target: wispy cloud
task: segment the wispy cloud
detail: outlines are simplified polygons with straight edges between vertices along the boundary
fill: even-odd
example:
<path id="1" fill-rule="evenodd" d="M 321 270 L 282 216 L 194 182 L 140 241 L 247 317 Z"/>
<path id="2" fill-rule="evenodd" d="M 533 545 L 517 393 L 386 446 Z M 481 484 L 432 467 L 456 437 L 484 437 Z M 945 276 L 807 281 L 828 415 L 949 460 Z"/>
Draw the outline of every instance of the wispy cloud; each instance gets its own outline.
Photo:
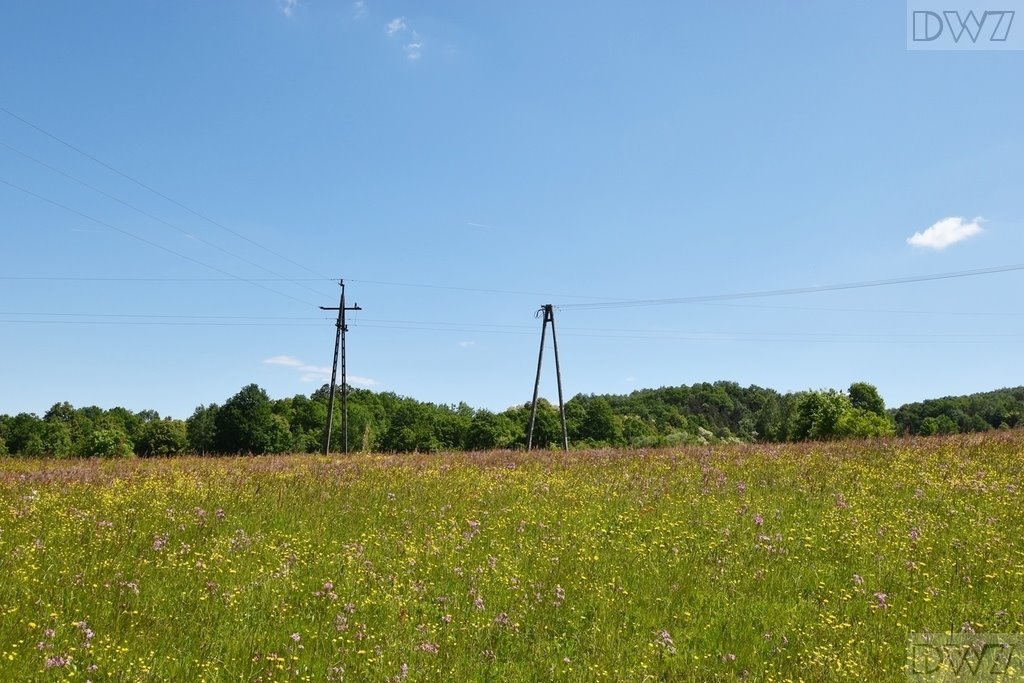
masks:
<path id="1" fill-rule="evenodd" d="M 303 365 L 302 361 L 290 356 L 284 355 L 280 355 L 262 360 L 263 364 L 279 365 L 291 367 L 298 367 Z"/>
<path id="2" fill-rule="evenodd" d="M 916 233 L 906 240 L 911 246 L 941 250 L 951 245 L 983 232 L 981 224 L 985 220 L 980 216 L 968 223 L 963 217 L 948 217 L 937 222 L 925 230 Z"/>
<path id="3" fill-rule="evenodd" d="M 304 382 L 324 382 L 329 380 L 331 373 L 331 368 L 322 366 L 302 365 L 297 368 L 300 373 L 300 379 Z"/>
<path id="4" fill-rule="evenodd" d="M 276 365 L 295 369 L 301 382 L 329 382 L 332 371 L 331 367 L 310 365 L 297 358 L 286 355 L 279 355 L 262 360 L 264 364 Z M 377 381 L 371 378 L 349 375 L 347 378 L 349 385 L 370 386 L 376 385 Z"/>
<path id="5" fill-rule="evenodd" d="M 408 60 L 413 61 L 418 61 L 422 56 L 424 44 L 420 35 L 417 31 L 412 30 L 404 17 L 396 17 L 385 25 L 385 31 L 389 38 L 395 39 L 409 32 L 408 42 L 404 42 L 402 47 Z"/>
<path id="6" fill-rule="evenodd" d="M 396 17 L 386 24 L 385 30 L 388 36 L 394 36 L 404 31 L 408 28 L 404 17 Z"/>
<path id="7" fill-rule="evenodd" d="M 476 345 L 476 341 L 459 341 L 458 346 L 462 348 L 470 348 Z"/>
<path id="8" fill-rule="evenodd" d="M 416 32 L 413 32 L 413 40 L 405 45 L 404 48 L 407 58 L 411 61 L 416 61 L 420 59 L 422 55 L 422 50 L 423 44 Z"/>
<path id="9" fill-rule="evenodd" d="M 300 4 L 299 0 L 279 0 L 279 5 L 283 14 L 287 17 L 292 17 Z"/>
<path id="10" fill-rule="evenodd" d="M 366 16 L 367 12 L 366 4 L 365 0 L 356 0 L 353 4 L 353 19 L 360 19 Z"/>
<path id="11" fill-rule="evenodd" d="M 467 222 L 466 225 L 473 227 L 482 229 L 498 231 L 502 230 L 502 228 L 497 227 L 485 224 L 473 222 Z"/>

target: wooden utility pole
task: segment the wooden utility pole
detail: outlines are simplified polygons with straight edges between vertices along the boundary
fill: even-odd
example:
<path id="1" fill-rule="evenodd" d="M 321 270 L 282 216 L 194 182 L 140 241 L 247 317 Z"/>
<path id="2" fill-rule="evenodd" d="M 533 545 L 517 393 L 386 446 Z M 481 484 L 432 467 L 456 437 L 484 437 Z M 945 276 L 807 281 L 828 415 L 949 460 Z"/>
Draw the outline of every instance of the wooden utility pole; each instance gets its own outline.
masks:
<path id="1" fill-rule="evenodd" d="M 539 387 L 547 326 L 550 322 L 555 361 L 560 415 L 562 434 L 562 445 L 564 451 L 568 451 L 568 438 L 566 421 L 557 341 L 554 318 L 554 305 L 546 304 L 538 312 L 538 316 L 543 315 L 542 330 L 535 383 L 527 439 L 527 451 L 529 452 L 532 448 L 538 401 Z"/>
<path id="2" fill-rule="evenodd" d="M 343 439 L 344 445 L 344 453 L 348 454 L 348 421 L 347 404 L 348 392 L 345 343 L 345 333 L 347 332 L 346 311 L 353 310 L 363 310 L 357 304 L 351 307 L 346 307 L 345 296 L 345 285 L 343 280 L 338 280 L 341 289 L 339 307 L 319 307 L 323 310 L 338 310 L 338 315 L 336 325 L 336 336 L 330 388 L 329 393 L 329 401 L 323 448 L 324 455 L 328 455 L 330 451 L 330 442 L 333 423 L 333 412 L 339 353 L 340 348 L 342 372 Z"/>

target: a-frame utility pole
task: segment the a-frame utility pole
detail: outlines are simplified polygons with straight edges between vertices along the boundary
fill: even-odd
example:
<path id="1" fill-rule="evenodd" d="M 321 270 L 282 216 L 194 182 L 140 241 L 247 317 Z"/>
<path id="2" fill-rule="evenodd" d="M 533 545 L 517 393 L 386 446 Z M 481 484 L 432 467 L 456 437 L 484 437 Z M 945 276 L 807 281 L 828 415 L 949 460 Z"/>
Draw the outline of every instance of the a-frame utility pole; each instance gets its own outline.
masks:
<path id="1" fill-rule="evenodd" d="M 363 310 L 357 304 L 351 307 L 346 307 L 345 294 L 345 285 L 343 280 L 338 280 L 341 289 L 339 307 L 319 307 L 323 310 L 337 310 L 336 337 L 329 395 L 329 401 L 323 448 L 324 455 L 328 455 L 330 451 L 330 442 L 333 423 L 333 412 L 339 353 L 340 348 L 342 375 L 343 432 L 344 453 L 348 454 L 348 419 L 347 406 L 348 390 L 346 366 L 345 335 L 347 331 L 347 325 L 345 321 L 345 312 L 352 310 Z"/>
<path id="2" fill-rule="evenodd" d="M 555 361 L 560 415 L 562 431 L 562 442 L 563 450 L 568 451 L 568 438 L 565 414 L 559 358 L 554 318 L 554 305 L 546 304 L 538 312 L 538 316 L 543 315 L 542 331 L 535 383 L 527 439 L 527 451 L 532 450 L 535 423 L 538 401 L 539 387 L 547 326 L 550 322 Z"/>

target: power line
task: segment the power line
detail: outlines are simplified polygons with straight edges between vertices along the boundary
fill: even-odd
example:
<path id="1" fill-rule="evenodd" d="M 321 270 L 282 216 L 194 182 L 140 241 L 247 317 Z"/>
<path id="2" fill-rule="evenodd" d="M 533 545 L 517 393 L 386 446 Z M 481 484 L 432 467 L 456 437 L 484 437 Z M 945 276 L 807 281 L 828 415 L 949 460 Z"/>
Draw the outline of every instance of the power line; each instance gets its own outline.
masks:
<path id="1" fill-rule="evenodd" d="M 269 316 L 212 315 L 157 314 L 87 313 L 52 312 L 0 311 L 0 315 L 59 317 L 108 318 L 123 318 L 128 319 L 132 318 L 179 319 L 230 320 L 254 320 L 297 321 L 328 320 L 327 316 L 311 317 Z"/>
<path id="2" fill-rule="evenodd" d="M 241 261 L 273 275 L 284 281 L 294 282 L 305 289 L 318 294 L 318 291 L 297 281 L 291 280 L 271 269 L 265 267 L 232 251 L 198 236 L 179 226 L 137 207 L 126 201 L 68 173 L 28 154 L 0 140 L 0 145 L 49 170 L 73 181 L 152 220 L 156 221 L 177 232 Z"/>
<path id="3" fill-rule="evenodd" d="M 363 284 L 370 284 L 401 287 L 449 290 L 479 293 L 490 293 L 531 296 L 552 296 L 568 298 L 593 299 L 604 301 L 617 301 L 606 297 L 590 295 L 555 294 L 538 292 L 479 288 L 464 287 L 386 281 L 354 279 L 348 279 L 349 282 L 357 282 Z"/>
<path id="4" fill-rule="evenodd" d="M 364 284 L 425 289 L 435 289 L 476 293 L 488 293 L 512 295 L 593 299 L 603 301 L 615 301 L 606 297 L 587 295 L 557 294 L 528 291 L 438 285 L 428 284 L 354 279 L 348 278 L 347 281 Z M 106 282 L 228 282 L 235 281 L 235 278 L 133 277 L 19 276 L 0 276 L 0 280 L 17 281 L 57 281 Z M 331 278 L 279 278 L 247 278 L 246 281 L 255 282 L 337 282 Z"/>
<path id="5" fill-rule="evenodd" d="M 45 281 L 68 282 L 174 282 L 195 283 L 236 282 L 240 280 L 237 276 L 225 278 L 199 277 L 108 277 L 100 276 L 96 277 L 56 276 L 0 276 L 0 280 L 9 281 Z M 244 282 L 313 282 L 334 281 L 327 279 L 316 279 L 310 278 L 302 279 L 277 277 L 275 278 L 245 278 Z"/>
<path id="6" fill-rule="evenodd" d="M 247 282 L 265 290 L 307 305 L 316 306 L 310 302 L 306 301 L 266 286 L 255 281 L 241 277 L 165 246 L 147 239 L 128 231 L 96 218 L 56 201 L 0 178 L 0 183 L 8 186 L 50 204 L 58 207 L 83 218 L 141 242 L 204 267 L 223 274 L 240 281 Z"/>
<path id="7" fill-rule="evenodd" d="M 969 277 L 1024 270 L 1024 263 L 971 270 L 877 280 L 818 286 L 721 294 L 660 299 L 646 299 L 626 301 L 613 301 L 598 303 L 563 304 L 556 308 L 571 310 L 585 310 L 698 303 L 739 299 L 768 297 L 887 286 L 911 283 Z"/>
<path id="8" fill-rule="evenodd" d="M 0 111 L 30 127 L 107 169 L 198 217 L 203 220 L 263 250 L 308 272 L 321 277 L 325 276 L 242 234 L 214 220 L 192 208 L 112 166 L 52 133 L 1 106 Z"/>
<path id="9" fill-rule="evenodd" d="M 612 334 L 585 333 L 579 330 L 603 328 L 563 328 L 563 336 L 598 339 L 623 339 L 699 343 L 813 343 L 836 344 L 890 344 L 894 345 L 915 344 L 982 344 L 1019 343 L 1024 340 L 1024 334 L 897 334 L 879 335 L 848 333 L 702 332 L 623 330 L 609 330 Z M 305 320 L 322 320 L 318 318 L 248 318 L 240 315 L 236 321 L 229 316 L 215 317 L 188 316 L 184 319 L 162 319 L 168 315 L 155 320 L 142 320 L 119 318 L 114 320 L 92 319 L 88 320 L 18 319 L 0 319 L 0 325 L 8 324 L 161 326 L 268 327 L 322 327 L 322 322 L 299 322 Z M 356 327 L 414 332 L 462 333 L 501 335 L 533 335 L 526 331 L 368 324 L 356 324 Z M 52 316 L 57 314 L 40 314 L 18 313 L 23 316 Z M 0 315 L 15 315 L 9 312 Z M 73 316 L 77 314 L 59 314 Z"/>
<path id="10" fill-rule="evenodd" d="M 58 325 L 62 324 L 77 325 L 119 325 L 130 326 L 134 325 L 145 326 L 206 326 L 229 327 L 237 326 L 242 327 L 322 327 L 322 323 L 270 323 L 248 322 L 225 322 L 203 321 L 196 322 L 178 321 L 137 321 L 115 320 L 39 320 L 17 319 L 0 319 L 0 325 L 9 324 L 43 324 Z"/>

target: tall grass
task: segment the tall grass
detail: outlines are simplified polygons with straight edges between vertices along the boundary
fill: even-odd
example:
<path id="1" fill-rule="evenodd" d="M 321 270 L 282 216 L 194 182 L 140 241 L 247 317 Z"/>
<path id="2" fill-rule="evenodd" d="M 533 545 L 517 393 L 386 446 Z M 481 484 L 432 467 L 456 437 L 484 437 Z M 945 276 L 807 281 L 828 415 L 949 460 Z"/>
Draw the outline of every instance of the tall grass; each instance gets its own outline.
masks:
<path id="1" fill-rule="evenodd" d="M 1024 632 L 1024 522 L 1021 515 L 1024 433 L 941 439 L 787 446 L 737 446 L 644 452 L 602 451 L 562 454 L 483 453 L 428 456 L 289 457 L 104 461 L 0 461 L 0 680 L 363 681 L 904 680 L 909 632 Z"/>

